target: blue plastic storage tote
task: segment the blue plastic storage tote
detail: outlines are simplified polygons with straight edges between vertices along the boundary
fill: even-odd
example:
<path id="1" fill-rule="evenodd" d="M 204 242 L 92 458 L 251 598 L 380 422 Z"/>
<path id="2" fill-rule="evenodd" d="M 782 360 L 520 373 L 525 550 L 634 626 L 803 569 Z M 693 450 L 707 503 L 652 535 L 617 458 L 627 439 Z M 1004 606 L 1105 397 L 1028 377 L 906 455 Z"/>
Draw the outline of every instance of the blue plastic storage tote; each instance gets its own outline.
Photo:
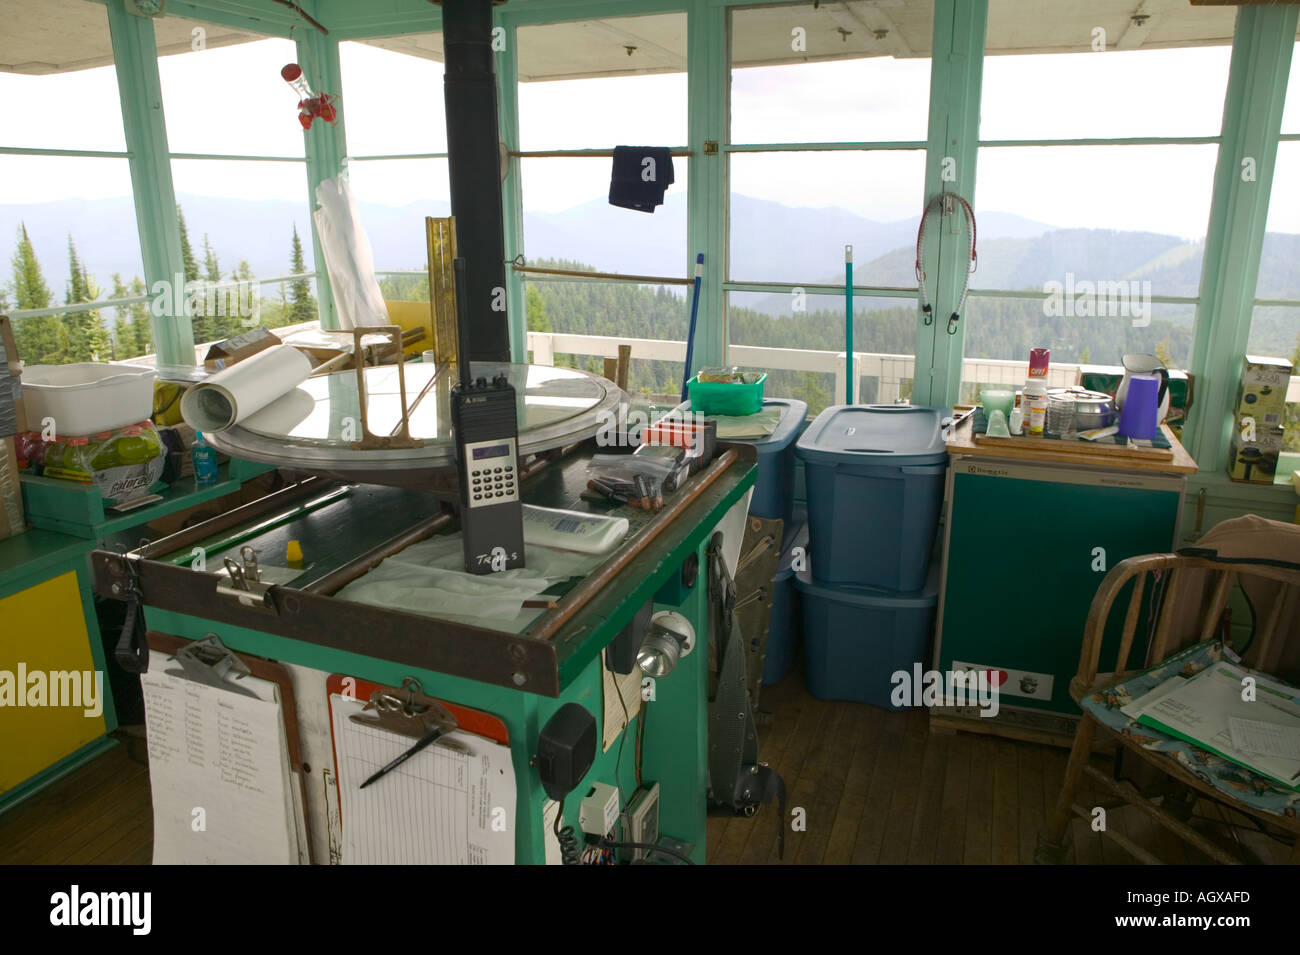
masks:
<path id="1" fill-rule="evenodd" d="M 918 591 L 925 585 L 942 503 L 947 454 L 940 427 L 943 413 L 938 409 L 897 405 L 845 405 L 826 408 L 797 441 L 796 455 L 804 462 L 810 524 L 810 543 L 814 581 L 823 584 L 862 586 L 900 592 Z"/>
<path id="2" fill-rule="evenodd" d="M 807 403 L 793 399 L 768 398 L 763 401 L 764 408 L 779 407 L 782 413 L 781 420 L 771 435 L 763 438 L 736 438 L 734 442 L 754 445 L 758 456 L 758 471 L 749 510 L 750 515 L 768 519 L 780 519 L 785 522 L 788 540 L 793 511 L 795 470 L 795 437 L 807 417 Z"/>
<path id="3" fill-rule="evenodd" d="M 762 683 L 767 686 L 780 682 L 787 674 L 794 660 L 798 647 L 801 621 L 796 608 L 798 595 L 794 587 L 793 552 L 795 547 L 802 547 L 806 555 L 808 544 L 808 532 L 806 520 L 795 523 L 793 533 L 783 534 L 783 550 L 774 579 L 765 659 L 762 675 Z"/>
<path id="4" fill-rule="evenodd" d="M 939 581 L 936 567 L 922 592 L 905 596 L 854 588 L 821 586 L 806 573 L 795 575 L 802 608 L 805 670 L 808 690 L 819 699 L 861 702 L 896 710 L 890 698 L 894 688 L 893 675 L 900 670 L 912 675 L 914 664 L 929 665 L 928 648 L 935 618 Z"/>

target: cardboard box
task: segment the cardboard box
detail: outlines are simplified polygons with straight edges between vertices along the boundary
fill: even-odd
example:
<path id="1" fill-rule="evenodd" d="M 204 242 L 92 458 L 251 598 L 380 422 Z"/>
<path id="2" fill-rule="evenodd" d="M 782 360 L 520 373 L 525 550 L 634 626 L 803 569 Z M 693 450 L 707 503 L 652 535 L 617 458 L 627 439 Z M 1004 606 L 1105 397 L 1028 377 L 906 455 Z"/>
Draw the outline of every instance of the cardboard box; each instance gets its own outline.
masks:
<path id="1" fill-rule="evenodd" d="M 211 372 L 220 371 L 265 349 L 281 344 L 281 340 L 269 330 L 264 327 L 257 327 L 228 340 L 211 345 L 205 358 L 204 367 Z"/>
<path id="2" fill-rule="evenodd" d="M 1277 471 L 1279 456 L 1283 448 L 1283 429 L 1279 427 L 1275 429 L 1257 431 L 1257 441 L 1244 441 L 1240 428 L 1234 429 L 1230 446 L 1231 451 L 1228 466 L 1228 474 L 1235 481 L 1260 484 L 1272 484 Z"/>
<path id="3" fill-rule="evenodd" d="M 1292 373 L 1292 364 L 1286 359 L 1245 355 L 1243 361 L 1243 371 L 1234 408 L 1234 418 L 1239 431 L 1246 418 L 1253 418 L 1256 431 L 1261 435 L 1283 425 L 1285 413 L 1286 397 Z"/>

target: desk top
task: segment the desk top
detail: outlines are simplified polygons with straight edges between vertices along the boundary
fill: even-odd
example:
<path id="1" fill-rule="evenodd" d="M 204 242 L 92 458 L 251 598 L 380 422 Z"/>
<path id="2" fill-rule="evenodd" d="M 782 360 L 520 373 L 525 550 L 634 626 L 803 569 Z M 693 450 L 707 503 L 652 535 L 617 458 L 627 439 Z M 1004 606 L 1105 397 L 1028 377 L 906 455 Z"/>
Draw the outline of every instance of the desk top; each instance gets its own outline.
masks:
<path id="1" fill-rule="evenodd" d="M 973 431 L 973 417 L 969 417 L 950 432 L 947 441 L 949 455 L 978 455 L 1010 460 L 1036 461 L 1066 465 L 1097 467 L 1170 474 L 1190 474 L 1198 472 L 1198 465 L 1165 424 L 1160 426 L 1173 451 L 1173 460 L 1158 460 L 1146 455 L 1127 457 L 1120 453 L 1098 453 L 1082 442 L 1065 443 L 1048 439 L 1037 441 L 1041 446 L 1025 447 L 1023 443 L 1009 444 L 976 443 Z"/>

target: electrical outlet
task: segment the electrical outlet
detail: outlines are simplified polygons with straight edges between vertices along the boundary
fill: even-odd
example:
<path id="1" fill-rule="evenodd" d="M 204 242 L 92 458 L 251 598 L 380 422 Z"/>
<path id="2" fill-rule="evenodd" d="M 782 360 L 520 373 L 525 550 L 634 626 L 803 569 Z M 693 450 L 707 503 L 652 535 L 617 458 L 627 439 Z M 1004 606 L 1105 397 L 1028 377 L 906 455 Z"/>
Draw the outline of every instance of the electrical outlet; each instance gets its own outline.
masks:
<path id="1" fill-rule="evenodd" d="M 603 837 L 613 830 L 618 821 L 620 806 L 620 793 L 614 786 L 599 782 L 594 784 L 591 791 L 581 802 L 579 820 L 582 830 L 587 834 Z"/>
<path id="2" fill-rule="evenodd" d="M 657 783 L 642 788 L 635 793 L 622 817 L 623 825 L 623 841 L 654 844 L 659 837 L 659 787 Z M 647 853 L 644 849 L 625 850 L 625 861 L 635 862 L 644 858 Z"/>

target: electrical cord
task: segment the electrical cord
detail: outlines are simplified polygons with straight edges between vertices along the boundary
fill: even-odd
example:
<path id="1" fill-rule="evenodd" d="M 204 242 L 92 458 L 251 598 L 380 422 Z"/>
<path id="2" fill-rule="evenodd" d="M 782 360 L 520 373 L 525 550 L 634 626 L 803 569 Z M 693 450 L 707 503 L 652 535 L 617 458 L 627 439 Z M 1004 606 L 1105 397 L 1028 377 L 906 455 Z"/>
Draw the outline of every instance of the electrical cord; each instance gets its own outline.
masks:
<path id="1" fill-rule="evenodd" d="M 622 805 L 623 795 L 621 784 L 621 762 L 624 746 L 627 736 L 627 731 L 631 721 L 631 717 L 624 698 L 622 688 L 618 681 L 618 675 L 616 672 L 613 678 L 614 690 L 619 699 L 624 717 L 624 727 L 620 737 L 618 753 L 616 759 L 616 765 L 614 777 L 614 786 L 618 792 L 619 804 Z M 639 787 L 639 775 L 637 781 Z"/>
<path id="2" fill-rule="evenodd" d="M 560 800 L 558 807 L 553 828 L 554 834 L 559 844 L 563 865 L 581 865 L 582 848 L 576 836 L 572 826 L 561 827 L 563 816 L 563 801 Z"/>
<path id="3" fill-rule="evenodd" d="M 554 829 L 554 833 L 559 844 L 563 865 L 580 865 L 582 850 L 574 829 L 571 825 L 561 827 L 563 804 L 557 813 Z"/>
<path id="4" fill-rule="evenodd" d="M 603 849 L 634 849 L 660 853 L 671 856 L 688 865 L 696 865 L 686 854 L 674 849 L 660 845 L 647 843 L 626 841 L 615 841 L 602 837 L 588 836 L 588 843 Z"/>

